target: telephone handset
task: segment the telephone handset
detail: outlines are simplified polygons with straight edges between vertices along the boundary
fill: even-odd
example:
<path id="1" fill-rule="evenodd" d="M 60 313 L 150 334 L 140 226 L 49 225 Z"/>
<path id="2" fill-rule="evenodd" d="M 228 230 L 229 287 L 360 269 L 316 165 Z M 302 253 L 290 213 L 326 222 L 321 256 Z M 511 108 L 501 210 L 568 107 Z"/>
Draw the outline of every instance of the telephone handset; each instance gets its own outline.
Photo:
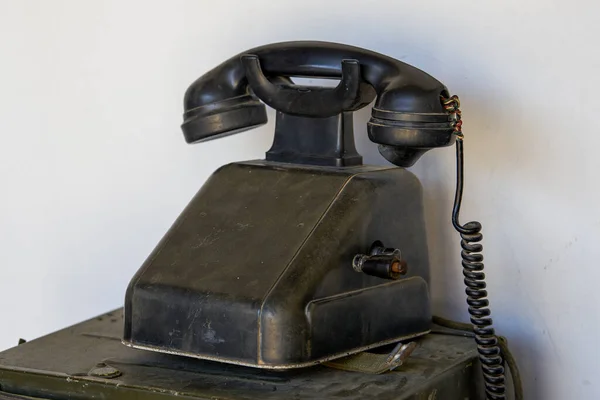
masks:
<path id="1" fill-rule="evenodd" d="M 423 153 L 432 148 L 451 145 L 455 140 L 452 123 L 439 96 L 449 97 L 444 85 L 423 71 L 397 60 L 365 49 L 339 44 L 323 42 L 287 42 L 258 47 L 231 58 L 202 76 L 191 85 L 185 95 L 183 132 L 188 143 L 200 142 L 251 129 L 267 122 L 266 110 L 261 101 L 284 114 L 301 117 L 324 118 L 358 110 L 376 99 L 367 128 L 370 140 L 379 144 L 379 151 L 387 160 L 398 166 L 407 167 L 413 165 Z M 293 85 L 289 77 L 293 76 L 341 79 L 336 88 L 310 88 Z"/>
<path id="2" fill-rule="evenodd" d="M 504 361 L 508 363 L 516 385 L 516 399 L 522 398 L 522 390 L 516 365 L 505 343 L 497 337 L 492 326 L 483 270 L 481 223 L 475 221 L 462 225 L 459 221 L 463 184 L 463 137 L 459 99 L 450 95 L 446 87 L 437 80 L 419 69 L 389 57 L 357 47 L 325 42 L 286 42 L 254 48 L 231 58 L 202 76 L 191 85 L 185 94 L 183 131 L 187 143 L 201 142 L 250 129 L 268 122 L 264 103 L 278 112 L 273 146 L 266 155 L 267 161 L 340 167 L 360 165 L 362 160 L 354 147 L 351 113 L 375 101 L 367 128 L 369 138 L 378 145 L 383 158 L 400 167 L 410 167 L 429 149 L 457 144 L 457 185 L 451 223 L 461 235 L 462 263 L 472 327 L 467 327 L 474 335 L 480 357 L 488 399 L 505 399 Z M 290 78 L 295 76 L 340 79 L 335 88 L 296 86 Z M 397 279 L 399 274 L 392 274 L 388 266 L 377 265 L 376 276 Z M 436 319 L 436 323 L 444 323 L 444 319 Z M 460 325 L 449 323 L 454 328 Z"/>

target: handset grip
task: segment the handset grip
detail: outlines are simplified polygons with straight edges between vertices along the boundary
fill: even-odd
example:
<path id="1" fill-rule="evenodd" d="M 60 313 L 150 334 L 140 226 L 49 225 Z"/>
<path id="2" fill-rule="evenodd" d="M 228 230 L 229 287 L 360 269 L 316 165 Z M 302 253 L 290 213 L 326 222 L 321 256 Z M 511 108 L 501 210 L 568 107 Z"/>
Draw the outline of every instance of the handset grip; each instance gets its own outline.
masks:
<path id="1" fill-rule="evenodd" d="M 249 85 L 255 95 L 266 104 L 275 109 L 284 113 L 292 115 L 314 117 L 328 117 L 352 110 L 358 105 L 370 102 L 374 97 L 372 91 L 365 90 L 364 85 L 361 93 L 361 84 L 360 65 L 357 60 L 347 59 L 341 61 L 341 79 L 336 88 L 311 88 L 300 86 L 276 85 L 269 80 L 264 74 L 261 67 L 259 57 L 255 55 L 242 55 L 241 59 Z"/>

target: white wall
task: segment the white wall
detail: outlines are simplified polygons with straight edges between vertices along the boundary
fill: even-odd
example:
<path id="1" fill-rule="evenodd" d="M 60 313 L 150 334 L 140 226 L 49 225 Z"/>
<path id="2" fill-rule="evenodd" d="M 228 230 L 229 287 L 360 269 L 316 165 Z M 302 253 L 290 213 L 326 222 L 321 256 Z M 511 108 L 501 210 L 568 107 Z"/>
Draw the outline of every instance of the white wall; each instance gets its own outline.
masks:
<path id="1" fill-rule="evenodd" d="M 15 345 L 19 337 L 33 338 L 121 305 L 128 280 L 212 170 L 230 161 L 261 157 L 270 144 L 273 126 L 197 146 L 186 146 L 180 131 L 183 92 L 196 77 L 237 52 L 269 42 L 304 39 L 338 41 L 379 51 L 426 70 L 462 97 L 468 174 L 463 219 L 476 218 L 483 222 L 491 299 L 498 331 L 508 336 L 522 368 L 529 399 L 600 399 L 599 345 L 600 259 L 599 105 L 600 63 L 598 16 L 600 5 L 594 1 L 515 0 L 496 2 L 459 0 L 397 1 L 141 1 L 0 1 L 0 301 L 1 307 L 0 349 Z M 414 169 L 424 183 L 434 275 L 432 290 L 437 314 L 466 319 L 457 237 L 449 224 L 455 170 L 453 148 L 430 151 Z M 369 110 L 362 110 L 356 117 L 359 148 L 370 163 L 383 163 L 364 133 Z"/>

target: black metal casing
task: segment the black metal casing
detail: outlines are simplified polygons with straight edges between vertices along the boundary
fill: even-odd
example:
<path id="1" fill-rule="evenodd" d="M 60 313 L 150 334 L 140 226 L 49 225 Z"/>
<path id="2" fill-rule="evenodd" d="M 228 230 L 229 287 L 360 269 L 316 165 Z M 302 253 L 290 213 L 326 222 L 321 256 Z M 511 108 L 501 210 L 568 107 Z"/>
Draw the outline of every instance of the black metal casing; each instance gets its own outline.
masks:
<path id="1" fill-rule="evenodd" d="M 124 343 L 134 347 L 256 367 L 275 369 L 301 367 L 428 333 L 431 318 L 428 291 L 429 267 L 420 182 L 403 168 L 362 166 L 362 157 L 355 151 L 351 112 L 367 105 L 377 96 L 368 136 L 380 145 L 380 154 L 399 166 L 410 166 L 428 149 L 453 143 L 452 127 L 439 99 L 447 91 L 441 83 L 418 69 L 385 56 L 354 47 L 322 42 L 291 42 L 259 47 L 233 58 L 198 79 L 186 92 L 183 131 L 188 142 L 204 141 L 248 129 L 266 121 L 263 102 L 277 109 L 275 140 L 265 160 L 235 163 L 220 168 L 203 186 L 129 284 L 126 296 Z M 375 240 L 400 249 L 410 268 L 401 280 L 390 281 L 353 271 L 352 257 L 367 250 Z M 336 88 L 304 87 L 292 84 L 290 77 L 298 75 L 341 79 Z"/>
<path id="2" fill-rule="evenodd" d="M 125 341 L 139 347 L 240 364 L 276 368 L 288 368 L 307 364 L 429 332 L 430 317 L 427 283 L 429 268 L 419 181 L 409 172 L 398 168 L 373 167 L 335 168 L 311 168 L 258 161 L 224 166 L 210 178 L 184 211 L 129 285 L 125 307 Z M 351 265 L 354 254 L 364 252 L 374 240 L 387 241 L 404 249 L 410 272 L 405 279 L 389 281 L 353 272 Z"/>

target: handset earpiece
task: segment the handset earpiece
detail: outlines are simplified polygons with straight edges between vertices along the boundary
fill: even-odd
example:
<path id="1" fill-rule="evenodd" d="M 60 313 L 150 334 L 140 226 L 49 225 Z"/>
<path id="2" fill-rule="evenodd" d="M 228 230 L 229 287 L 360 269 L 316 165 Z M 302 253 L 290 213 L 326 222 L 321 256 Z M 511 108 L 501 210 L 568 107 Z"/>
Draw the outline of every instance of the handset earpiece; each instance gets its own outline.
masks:
<path id="1" fill-rule="evenodd" d="M 373 142 L 378 143 L 378 149 L 381 155 L 393 164 L 404 167 L 410 167 L 426 152 L 433 148 L 452 145 L 456 140 L 452 130 L 452 124 L 447 113 L 444 111 L 440 95 L 434 93 L 430 98 L 430 107 L 433 112 L 423 113 L 384 110 L 375 106 L 372 111 L 372 116 L 367 125 L 369 137 Z"/>
<path id="2" fill-rule="evenodd" d="M 186 110 L 182 127 L 185 139 L 187 143 L 196 143 L 215 139 L 237 133 L 257 127 L 267 122 L 266 107 L 256 98 L 250 94 L 246 94 L 232 98 Z"/>

